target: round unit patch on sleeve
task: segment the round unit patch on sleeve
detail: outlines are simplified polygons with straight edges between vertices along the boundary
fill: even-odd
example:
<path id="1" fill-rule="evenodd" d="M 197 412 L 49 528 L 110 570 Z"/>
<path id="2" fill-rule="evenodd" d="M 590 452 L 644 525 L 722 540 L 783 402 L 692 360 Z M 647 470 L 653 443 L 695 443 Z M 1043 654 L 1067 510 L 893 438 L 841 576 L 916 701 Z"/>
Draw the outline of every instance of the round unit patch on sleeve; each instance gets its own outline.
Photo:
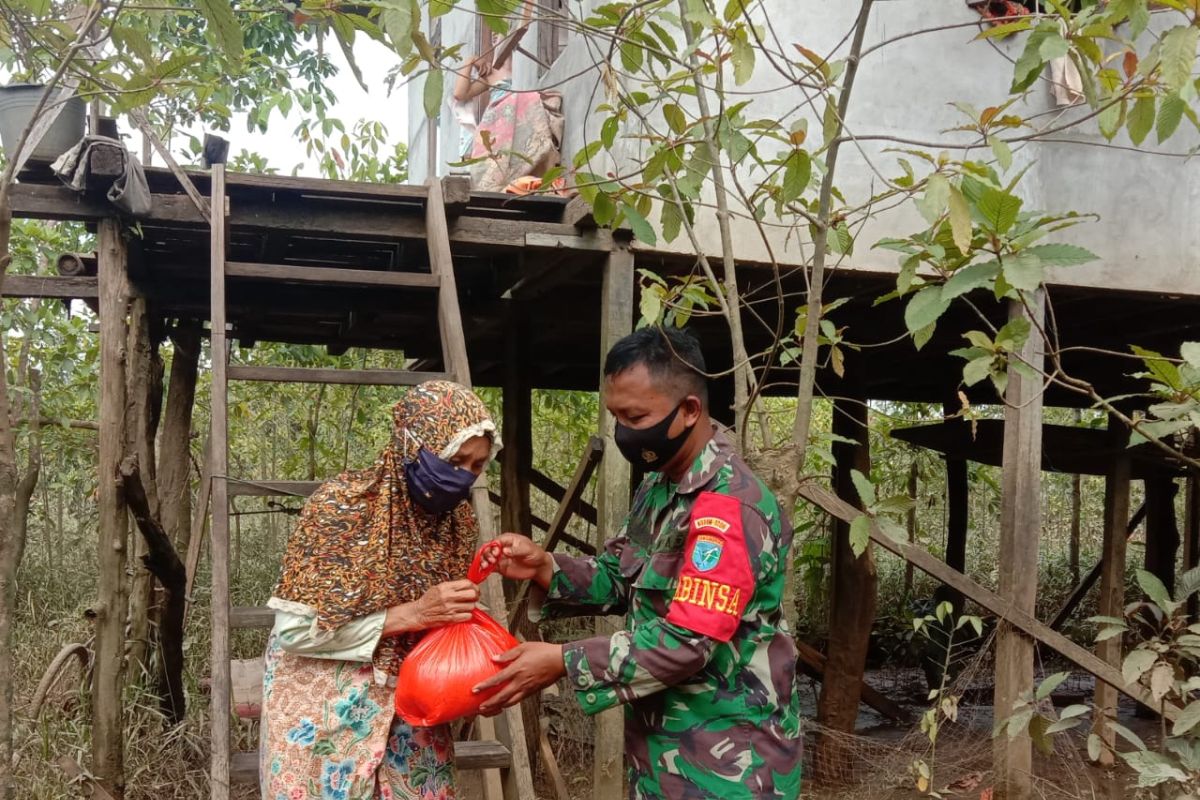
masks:
<path id="1" fill-rule="evenodd" d="M 736 497 L 704 491 L 698 497 L 693 507 L 683 561 L 676 589 L 666 618 L 668 622 L 720 641 L 729 641 L 736 631 L 755 586 L 743 532 L 741 503 Z"/>

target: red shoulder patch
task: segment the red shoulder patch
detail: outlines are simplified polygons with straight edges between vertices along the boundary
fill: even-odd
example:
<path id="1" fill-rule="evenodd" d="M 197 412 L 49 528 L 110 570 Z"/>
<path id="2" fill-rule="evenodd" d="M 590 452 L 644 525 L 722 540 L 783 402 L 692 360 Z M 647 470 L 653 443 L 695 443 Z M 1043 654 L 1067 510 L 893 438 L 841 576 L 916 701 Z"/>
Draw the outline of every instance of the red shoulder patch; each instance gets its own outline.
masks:
<path id="1" fill-rule="evenodd" d="M 690 526 L 677 586 L 666 619 L 671 623 L 722 642 L 730 641 L 736 631 L 754 588 L 754 580 L 743 534 L 741 502 L 735 497 L 703 491 L 693 505 Z"/>

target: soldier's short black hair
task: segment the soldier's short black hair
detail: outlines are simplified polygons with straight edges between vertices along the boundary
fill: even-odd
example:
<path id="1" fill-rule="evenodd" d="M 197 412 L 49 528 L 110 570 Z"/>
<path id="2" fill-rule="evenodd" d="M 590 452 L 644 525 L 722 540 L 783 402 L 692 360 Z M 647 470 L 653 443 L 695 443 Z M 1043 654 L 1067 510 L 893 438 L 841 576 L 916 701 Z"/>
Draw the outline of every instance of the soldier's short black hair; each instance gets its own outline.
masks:
<path id="1" fill-rule="evenodd" d="M 611 348 L 606 357 L 603 371 L 606 378 L 611 378 L 639 364 L 644 365 L 655 380 L 663 383 L 663 388 L 681 399 L 692 394 L 700 399 L 702 407 L 707 408 L 708 394 L 705 360 L 697 339 L 689 332 L 675 328 L 646 327 L 622 338 Z"/>

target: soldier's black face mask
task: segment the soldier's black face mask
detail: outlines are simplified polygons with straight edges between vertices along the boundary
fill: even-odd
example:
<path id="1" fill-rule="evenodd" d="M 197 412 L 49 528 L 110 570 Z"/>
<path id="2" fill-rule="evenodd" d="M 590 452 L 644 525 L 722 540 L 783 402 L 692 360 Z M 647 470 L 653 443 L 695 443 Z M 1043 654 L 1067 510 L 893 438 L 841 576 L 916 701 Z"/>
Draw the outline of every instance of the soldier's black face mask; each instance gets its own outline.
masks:
<path id="1" fill-rule="evenodd" d="M 694 424 L 686 427 L 681 433 L 674 437 L 669 436 L 669 430 L 680 411 L 684 401 L 682 401 L 660 421 L 646 428 L 635 429 L 616 422 L 615 441 L 623 456 L 633 464 L 647 471 L 658 471 L 677 454 L 692 431 Z"/>

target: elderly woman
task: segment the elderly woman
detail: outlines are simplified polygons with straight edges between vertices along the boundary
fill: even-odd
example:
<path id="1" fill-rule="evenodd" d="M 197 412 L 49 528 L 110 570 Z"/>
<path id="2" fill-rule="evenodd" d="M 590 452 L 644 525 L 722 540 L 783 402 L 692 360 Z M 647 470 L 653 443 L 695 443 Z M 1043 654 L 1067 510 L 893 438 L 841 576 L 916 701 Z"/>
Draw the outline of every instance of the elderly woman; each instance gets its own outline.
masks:
<path id="1" fill-rule="evenodd" d="M 416 730 L 394 716 L 392 696 L 399 664 L 425 629 L 468 619 L 479 593 L 465 577 L 478 539 L 478 526 L 467 500 L 470 488 L 502 445 L 484 404 L 470 390 L 448 381 L 431 381 L 412 388 L 393 410 L 394 432 L 390 443 L 370 469 L 345 473 L 324 484 L 308 501 L 289 540 L 280 581 L 269 604 L 277 618 L 267 646 L 261 731 L 261 787 L 263 800 L 442 800 L 455 797 L 452 740 L 447 726 Z"/>

